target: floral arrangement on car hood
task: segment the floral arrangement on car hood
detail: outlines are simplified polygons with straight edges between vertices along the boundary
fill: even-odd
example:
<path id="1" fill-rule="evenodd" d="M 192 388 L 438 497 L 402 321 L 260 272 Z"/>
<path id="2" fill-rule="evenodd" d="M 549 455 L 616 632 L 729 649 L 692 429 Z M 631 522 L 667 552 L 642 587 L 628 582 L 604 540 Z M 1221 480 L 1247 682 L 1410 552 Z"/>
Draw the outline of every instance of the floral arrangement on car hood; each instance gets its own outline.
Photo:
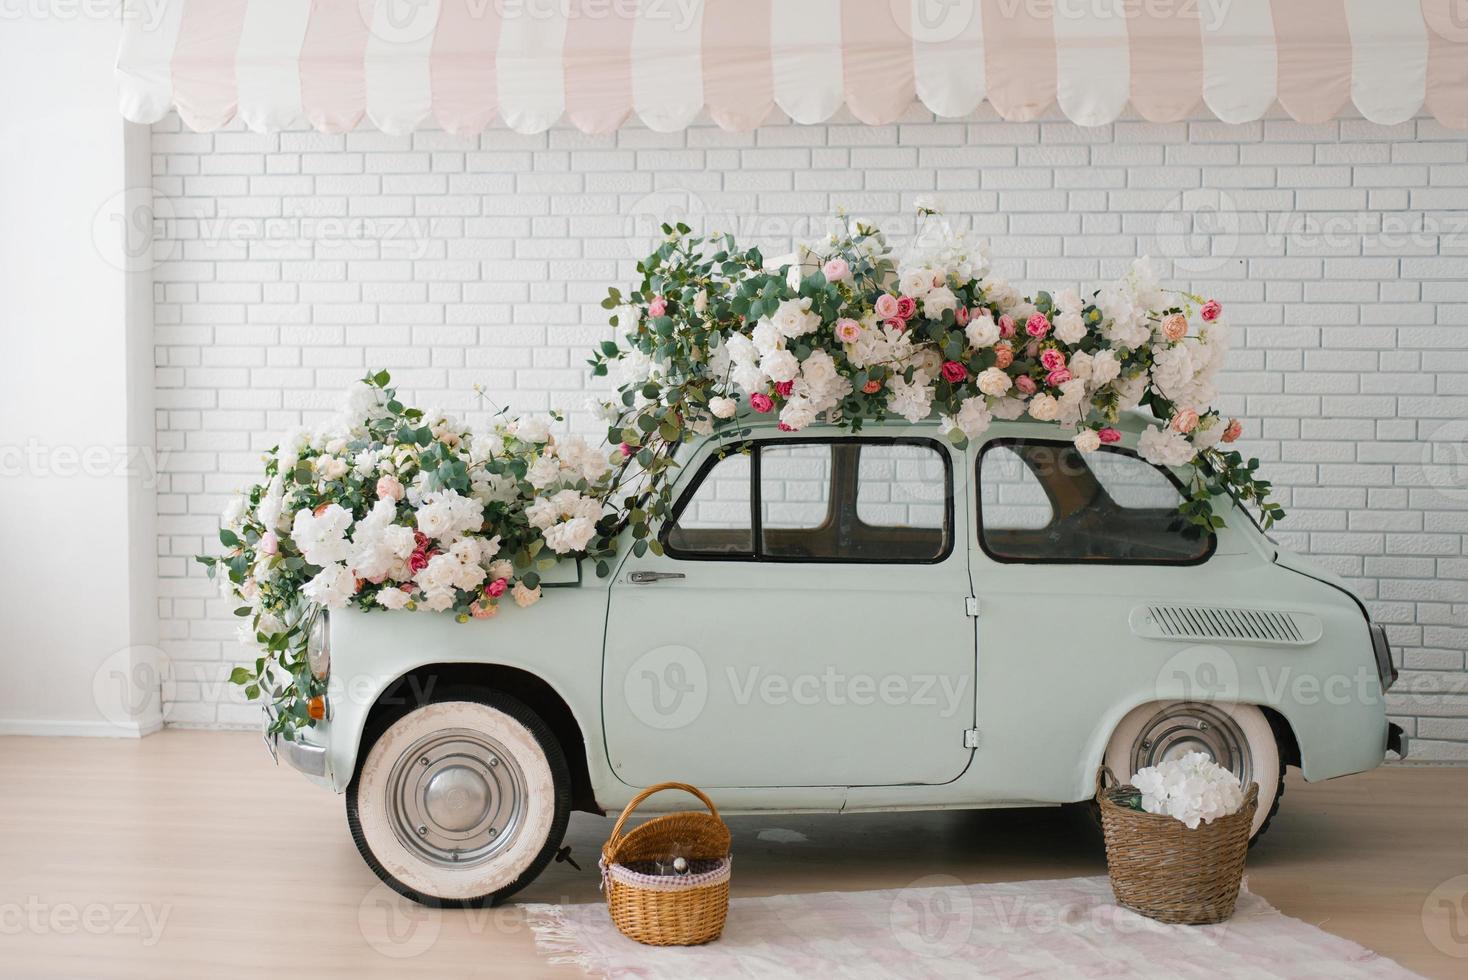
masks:
<path id="1" fill-rule="evenodd" d="M 1140 770 L 1132 777 L 1131 784 L 1140 792 L 1133 808 L 1156 814 L 1166 814 L 1182 822 L 1190 829 L 1196 829 L 1199 825 L 1237 812 L 1244 805 L 1244 792 L 1238 777 L 1201 752 L 1188 752 L 1180 758 L 1167 760 Z"/>
<path id="2" fill-rule="evenodd" d="M 654 530 L 669 513 L 678 446 L 717 431 L 737 445 L 752 415 L 770 415 L 791 432 L 822 418 L 859 430 L 865 421 L 899 417 L 915 423 L 936 412 L 954 444 L 979 438 L 994 419 L 1032 418 L 1066 427 L 1082 453 L 1119 441 L 1119 414 L 1143 406 L 1159 421 L 1142 434 L 1138 452 L 1154 464 L 1193 467 L 1181 517 L 1194 535 L 1222 526 L 1211 499 L 1226 493 L 1257 506 L 1266 528 L 1283 515 L 1253 461 L 1220 447 L 1237 439 L 1241 425 L 1213 410 L 1214 380 L 1228 353 L 1229 335 L 1219 302 L 1161 289 L 1144 259 L 1119 281 L 1085 296 L 1073 289 L 1028 297 L 990 273 L 985 251 L 923 209 L 923 230 L 899 261 L 877 228 L 845 218 L 826 242 L 770 269 L 758 249 L 738 250 L 732 236 L 695 237 L 686 226 L 664 226 L 665 241 L 637 267 L 643 281 L 626 296 L 613 287 L 603 304 L 622 337 L 602 342 L 589 362 L 594 375 L 617 374 L 617 398 L 591 406 L 608 426 L 604 448 L 551 430 L 554 419 L 501 416 L 491 428 L 477 433 L 446 414 L 404 406 L 383 371 L 355 384 L 341 414 L 319 428 L 292 432 L 265 456 L 265 479 L 230 504 L 220 535 L 225 554 L 199 558 L 239 602 L 244 638 L 261 649 L 254 665 L 236 668 L 230 679 L 277 706 L 276 731 L 313 724 L 306 703 L 325 687 L 306 662 L 305 636 L 314 609 L 347 607 L 451 611 L 462 621 L 494 617 L 507 595 L 523 608 L 539 599 L 539 574 L 560 558 L 588 558 L 603 577 L 620 550 L 661 552 Z"/>

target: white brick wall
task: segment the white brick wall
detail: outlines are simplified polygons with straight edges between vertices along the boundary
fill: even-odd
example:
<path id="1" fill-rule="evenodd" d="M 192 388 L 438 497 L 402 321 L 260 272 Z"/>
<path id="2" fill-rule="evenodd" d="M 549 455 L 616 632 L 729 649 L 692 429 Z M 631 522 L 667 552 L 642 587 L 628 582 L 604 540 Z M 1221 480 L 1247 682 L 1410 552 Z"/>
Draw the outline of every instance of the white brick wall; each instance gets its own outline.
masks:
<path id="1" fill-rule="evenodd" d="M 1088 284 L 1116 275 L 1136 253 L 1177 260 L 1174 281 L 1220 297 L 1242 335 L 1225 383 L 1225 409 L 1246 416 L 1247 449 L 1266 460 L 1291 515 L 1280 538 L 1352 579 L 1390 630 L 1405 669 L 1392 712 L 1413 737 L 1416 758 L 1468 760 L 1468 206 L 1468 141 L 1425 118 L 1387 129 L 1353 119 L 1307 127 L 1282 118 L 1236 127 L 1210 120 L 1159 126 L 1131 120 L 1088 131 L 1062 120 L 1004 123 L 986 112 L 966 122 L 939 122 L 916 110 L 900 125 L 769 126 L 752 134 L 727 134 L 707 125 L 665 136 L 634 128 L 601 138 L 562 128 L 528 138 L 499 129 L 468 143 L 441 135 L 191 133 L 171 119 L 154 127 L 155 186 L 169 223 L 156 249 L 158 444 L 168 453 L 159 498 L 162 631 L 181 678 L 169 718 L 176 724 L 252 724 L 256 717 L 222 683 L 236 647 L 231 616 L 189 557 L 210 543 L 225 493 L 248 482 L 275 433 L 332 405 L 337 389 L 369 367 L 389 367 L 410 398 L 466 411 L 478 407 L 472 384 L 518 409 L 581 406 L 587 346 L 612 334 L 598 305 L 608 283 L 627 283 L 658 219 L 683 216 L 781 253 L 823 229 L 818 218 L 843 205 L 858 214 L 904 223 L 917 193 L 938 193 L 950 214 L 990 240 L 997 270 L 1030 287 Z"/>

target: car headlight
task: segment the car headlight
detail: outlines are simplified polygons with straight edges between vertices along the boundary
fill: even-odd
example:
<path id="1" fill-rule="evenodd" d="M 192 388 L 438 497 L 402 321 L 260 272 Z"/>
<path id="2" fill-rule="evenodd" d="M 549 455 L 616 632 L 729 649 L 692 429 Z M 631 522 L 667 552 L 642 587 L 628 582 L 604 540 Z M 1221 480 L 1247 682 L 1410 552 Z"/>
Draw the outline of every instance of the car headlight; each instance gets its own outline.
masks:
<path id="1" fill-rule="evenodd" d="M 307 630 L 306 650 L 309 668 L 316 679 L 325 681 L 330 672 L 330 634 L 328 613 L 323 610 L 316 613 Z"/>

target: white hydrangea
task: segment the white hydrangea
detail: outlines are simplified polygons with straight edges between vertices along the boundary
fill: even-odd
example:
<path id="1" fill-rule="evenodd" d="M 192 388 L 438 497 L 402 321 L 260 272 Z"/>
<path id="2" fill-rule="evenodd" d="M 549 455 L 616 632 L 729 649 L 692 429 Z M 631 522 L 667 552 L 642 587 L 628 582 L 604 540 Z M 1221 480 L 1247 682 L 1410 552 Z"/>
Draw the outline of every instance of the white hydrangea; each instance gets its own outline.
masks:
<path id="1" fill-rule="evenodd" d="M 1138 444 L 1138 452 L 1147 461 L 1159 466 L 1181 466 L 1191 461 L 1196 456 L 1196 449 L 1186 436 L 1171 429 L 1153 426 L 1143 431 Z"/>
<path id="2" fill-rule="evenodd" d="M 395 524 L 396 506 L 392 499 L 379 499 L 370 511 L 352 529 L 352 548 L 347 564 L 356 576 L 374 582 L 382 582 L 410 556 L 415 547 L 415 539 L 411 528 Z"/>
<path id="3" fill-rule="evenodd" d="M 345 607 L 355 593 L 357 579 L 350 569 L 340 562 L 325 564 L 317 575 L 304 585 L 302 592 L 308 599 L 329 609 L 339 609 Z"/>
<path id="4" fill-rule="evenodd" d="M 482 504 L 473 497 L 466 497 L 451 489 L 427 493 L 422 497 L 422 504 L 416 509 L 415 518 L 418 529 L 428 536 L 450 544 L 466 533 L 480 528 L 484 520 Z"/>
<path id="5" fill-rule="evenodd" d="M 1026 410 L 1027 404 L 1024 400 L 1014 397 L 1003 397 L 994 402 L 990 408 L 994 417 L 1002 420 L 1011 421 L 1018 419 Z"/>
<path id="6" fill-rule="evenodd" d="M 552 419 L 546 416 L 536 415 L 521 418 L 512 423 L 510 427 L 511 434 L 523 442 L 532 443 L 544 443 L 549 439 L 550 435 Z"/>
<path id="7" fill-rule="evenodd" d="M 307 562 L 312 565 L 324 566 L 343 561 L 347 558 L 350 548 L 345 535 L 352 522 L 352 513 L 334 502 L 323 508 L 319 516 L 306 509 L 297 511 L 292 526 L 291 537 Z"/>
<path id="8" fill-rule="evenodd" d="M 809 398 L 801 395 L 792 395 L 781 409 L 778 420 L 793 431 L 801 430 L 814 421 L 818 413 Z"/>
<path id="9" fill-rule="evenodd" d="M 975 396 L 965 399 L 955 420 L 958 428 L 971 440 L 979 437 L 987 430 L 993 420 L 984 398 Z"/>
<path id="10" fill-rule="evenodd" d="M 781 383 L 793 381 L 800 370 L 800 364 L 794 354 L 785 350 L 776 350 L 764 355 L 759 362 L 760 371 L 776 383 Z"/>
<path id="11" fill-rule="evenodd" d="M 935 390 L 929 385 L 920 384 L 915 380 L 909 383 L 899 376 L 891 381 L 889 387 L 888 408 L 894 413 L 901 416 L 911 423 L 916 423 L 926 418 L 930 413 Z"/>
<path id="12" fill-rule="evenodd" d="M 1244 804 L 1244 792 L 1238 777 L 1200 752 L 1188 752 L 1180 758 L 1166 760 L 1154 766 L 1143 768 L 1132 776 L 1131 783 L 1141 792 L 1143 809 L 1149 813 L 1169 815 L 1182 822 L 1190 829 L 1196 829 L 1199 825 L 1238 812 Z"/>

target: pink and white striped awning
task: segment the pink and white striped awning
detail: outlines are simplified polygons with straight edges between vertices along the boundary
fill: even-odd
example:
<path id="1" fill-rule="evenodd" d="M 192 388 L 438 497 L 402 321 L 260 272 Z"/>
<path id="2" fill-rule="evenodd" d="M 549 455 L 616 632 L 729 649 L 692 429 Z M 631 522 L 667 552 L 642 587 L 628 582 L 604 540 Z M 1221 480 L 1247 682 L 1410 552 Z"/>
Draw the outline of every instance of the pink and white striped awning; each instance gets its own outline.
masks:
<path id="1" fill-rule="evenodd" d="M 176 107 L 187 126 L 209 131 L 239 116 L 251 129 L 276 130 L 307 122 L 325 132 L 352 130 L 366 117 L 383 132 L 400 133 L 431 125 L 455 133 L 475 133 L 499 119 L 516 132 L 541 132 L 564 116 L 587 133 L 612 131 L 634 115 L 654 131 L 680 130 L 706 110 L 718 126 L 739 131 L 756 127 L 777 107 L 800 123 L 825 121 L 844 103 L 858 120 L 879 125 L 896 119 L 916 98 L 940 116 L 968 115 L 986 98 L 1007 120 L 1033 119 L 1055 102 L 1072 121 L 1087 126 L 1109 123 L 1130 103 L 1141 117 L 1159 122 L 1186 118 L 1201 100 L 1219 118 L 1232 123 L 1258 119 L 1277 103 L 1302 123 L 1328 120 L 1350 102 L 1373 123 L 1400 123 L 1425 107 L 1445 125 L 1468 128 L 1468 0 L 128 0 L 119 67 L 123 115 L 149 124 Z"/>

